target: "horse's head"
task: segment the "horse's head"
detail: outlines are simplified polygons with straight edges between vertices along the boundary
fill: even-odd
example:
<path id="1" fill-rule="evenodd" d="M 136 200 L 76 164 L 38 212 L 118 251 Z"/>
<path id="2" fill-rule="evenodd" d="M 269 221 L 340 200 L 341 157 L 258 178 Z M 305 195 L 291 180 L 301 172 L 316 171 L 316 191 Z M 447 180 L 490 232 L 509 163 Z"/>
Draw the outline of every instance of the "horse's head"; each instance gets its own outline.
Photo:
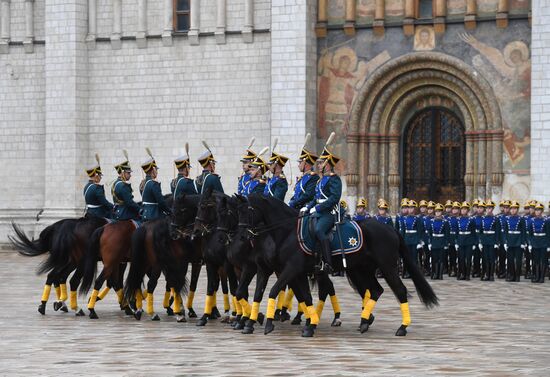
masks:
<path id="1" fill-rule="evenodd" d="M 217 213 L 217 225 L 216 230 L 220 232 L 223 236 L 222 242 L 223 242 L 227 245 L 232 241 L 231 237 L 235 232 L 237 228 L 238 222 L 238 214 L 237 210 L 236 199 L 223 195 L 218 198 L 216 211 Z"/>
<path id="2" fill-rule="evenodd" d="M 190 226 L 192 225 L 197 213 L 197 207 L 195 201 L 193 201 L 191 196 L 187 196 L 184 194 L 177 197 L 174 201 L 172 211 L 170 226 L 170 234 L 173 239 L 178 239 L 182 237 L 188 237 L 191 235 Z"/>
<path id="3" fill-rule="evenodd" d="M 217 196 L 213 195 L 212 189 L 207 189 L 203 194 L 200 201 L 198 206 L 197 215 L 195 219 L 195 223 L 193 229 L 193 237 L 199 236 L 203 236 L 211 232 L 213 227 L 217 220 L 217 208 L 216 197 Z"/>
<path id="4" fill-rule="evenodd" d="M 257 228 L 260 223 L 263 222 L 262 212 L 251 203 L 250 198 L 246 198 L 240 195 L 236 195 L 237 204 L 238 222 L 238 228 L 246 230 L 247 238 L 250 240 L 257 236 Z"/>

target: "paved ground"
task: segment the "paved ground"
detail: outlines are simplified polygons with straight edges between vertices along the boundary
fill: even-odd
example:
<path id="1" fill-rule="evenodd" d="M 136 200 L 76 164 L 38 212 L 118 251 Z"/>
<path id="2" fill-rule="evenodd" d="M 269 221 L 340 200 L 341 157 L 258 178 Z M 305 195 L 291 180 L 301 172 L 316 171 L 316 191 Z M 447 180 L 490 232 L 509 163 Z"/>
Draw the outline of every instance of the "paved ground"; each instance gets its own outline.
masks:
<path id="1" fill-rule="evenodd" d="M 98 320 L 53 311 L 50 301 L 45 317 L 36 311 L 41 296 L 44 279 L 33 274 L 40 260 L 21 257 L 15 254 L 1 253 L 0 258 L 0 283 L 3 307 L 0 311 L 1 346 L 0 375 L 163 375 L 349 375 L 367 374 L 392 376 L 399 375 L 423 375 L 550 376 L 550 282 L 540 285 L 525 282 L 517 283 L 444 280 L 432 283 L 441 301 L 440 308 L 429 311 L 424 309 L 415 295 L 411 302 L 412 324 L 406 339 L 393 336 L 402 321 L 396 300 L 387 288 L 375 311 L 376 321 L 367 334 L 356 332 L 360 314 L 360 303 L 349 287 L 345 278 L 335 278 L 336 289 L 339 294 L 343 311 L 343 327 L 330 328 L 331 308 L 328 302 L 315 338 L 302 339 L 298 328 L 287 323 L 277 324 L 274 333 L 264 337 L 262 327 L 253 335 L 243 335 L 216 321 L 210 323 L 204 328 L 197 328 L 193 323 L 176 323 L 161 312 L 161 322 L 152 322 L 147 317 L 138 322 L 123 315 L 118 309 L 114 294 L 97 304 Z M 196 308 L 202 307 L 205 281 L 201 279 Z M 156 295 L 156 310 L 161 310 L 161 295 Z M 414 292 L 411 280 L 405 283 Z"/>

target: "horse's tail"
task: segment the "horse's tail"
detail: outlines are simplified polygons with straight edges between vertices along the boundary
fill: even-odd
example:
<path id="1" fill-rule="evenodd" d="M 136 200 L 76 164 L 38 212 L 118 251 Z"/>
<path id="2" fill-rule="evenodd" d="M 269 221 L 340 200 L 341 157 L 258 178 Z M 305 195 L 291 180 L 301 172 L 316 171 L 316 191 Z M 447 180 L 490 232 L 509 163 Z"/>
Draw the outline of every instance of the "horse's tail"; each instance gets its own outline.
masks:
<path id="1" fill-rule="evenodd" d="M 187 261 L 179 260 L 174 253 L 172 242 L 169 231 L 169 226 L 160 225 L 155 228 L 155 232 L 153 235 L 153 249 L 158 263 L 166 279 L 175 286 L 169 288 L 174 288 L 181 287 L 180 292 L 187 295 L 188 282 L 185 274 L 182 273 L 183 265 Z M 191 247 L 190 242 L 189 244 L 181 247 Z M 183 241 L 177 241 L 181 243 Z"/>
<path id="2" fill-rule="evenodd" d="M 424 275 L 418 266 L 413 260 L 405 243 L 403 236 L 396 232 L 399 238 L 399 253 L 403 260 L 404 265 L 411 277 L 415 286 L 420 299 L 425 306 L 429 308 L 439 305 L 438 298 L 430 285 L 425 278 Z"/>
<path id="3" fill-rule="evenodd" d="M 50 225 L 43 230 L 42 231 L 38 239 L 29 239 L 25 232 L 21 229 L 22 228 L 13 221 L 11 224 L 16 236 L 9 235 L 8 238 L 13 246 L 21 255 L 33 257 L 43 254 L 49 251 L 57 223 Z"/>
<path id="4" fill-rule="evenodd" d="M 67 222 L 63 223 L 53 237 L 52 246 L 47 259 L 38 267 L 38 274 L 54 271 L 54 273 L 58 273 L 70 263 L 70 254 L 76 242 L 74 231 L 76 225 L 76 221 L 72 222 Z"/>
<path id="5" fill-rule="evenodd" d="M 124 285 L 124 297 L 129 301 L 133 301 L 136 290 L 141 288 L 144 276 L 146 272 L 147 254 L 145 246 L 145 241 L 147 230 L 145 227 L 141 227 L 132 233 L 131 252 L 131 262 L 129 272 Z"/>
<path id="6" fill-rule="evenodd" d="M 105 227 L 100 227 L 94 231 L 90 238 L 88 248 L 86 253 L 84 257 L 84 272 L 81 284 L 79 290 L 80 294 L 87 294 L 96 278 L 97 266 L 97 262 L 100 256 L 100 243 L 101 237 L 104 231 Z"/>

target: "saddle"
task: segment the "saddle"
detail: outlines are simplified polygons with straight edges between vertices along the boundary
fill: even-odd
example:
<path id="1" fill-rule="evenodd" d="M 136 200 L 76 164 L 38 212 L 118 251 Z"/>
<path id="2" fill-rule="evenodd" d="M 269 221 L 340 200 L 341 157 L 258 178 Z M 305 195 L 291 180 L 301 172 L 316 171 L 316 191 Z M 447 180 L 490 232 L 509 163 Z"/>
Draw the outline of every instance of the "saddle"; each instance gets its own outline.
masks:
<path id="1" fill-rule="evenodd" d="M 338 225 L 342 239 L 341 241 L 335 226 L 329 233 L 330 244 L 332 255 L 337 255 L 342 254 L 342 246 L 344 255 L 351 254 L 357 252 L 362 248 L 364 241 L 362 230 L 355 221 L 349 219 L 345 219 Z M 297 228 L 297 234 L 298 242 L 302 251 L 307 255 L 313 255 L 315 248 L 315 240 L 314 231 L 317 218 L 310 216 L 305 216 L 298 219 Z"/>

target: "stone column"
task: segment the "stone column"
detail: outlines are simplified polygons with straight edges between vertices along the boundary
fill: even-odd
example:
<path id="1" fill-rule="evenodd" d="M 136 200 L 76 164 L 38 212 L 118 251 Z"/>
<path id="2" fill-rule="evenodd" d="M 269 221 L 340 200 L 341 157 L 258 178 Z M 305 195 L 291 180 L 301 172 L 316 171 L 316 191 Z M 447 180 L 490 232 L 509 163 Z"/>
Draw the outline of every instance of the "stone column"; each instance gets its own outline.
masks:
<path id="1" fill-rule="evenodd" d="M 344 31 L 346 35 L 355 35 L 356 10 L 356 1 L 354 0 L 345 0 L 345 16 Z"/>
<path id="2" fill-rule="evenodd" d="M 485 188 L 486 184 L 486 165 L 488 162 L 488 157 L 486 149 L 486 135 L 482 134 L 478 135 L 477 146 L 478 151 L 477 156 L 477 165 L 478 163 L 477 172 L 477 197 L 484 199 L 486 194 Z"/>
<path id="3" fill-rule="evenodd" d="M 475 159 L 474 150 L 474 143 L 473 138 L 471 134 L 465 134 L 466 144 L 466 171 L 464 179 L 465 187 L 465 192 L 466 200 L 472 200 L 475 194 L 473 189 L 474 189 L 475 178 L 474 173 L 474 163 Z"/>
<path id="4" fill-rule="evenodd" d="M 375 14 L 373 26 L 373 31 L 375 35 L 379 36 L 383 36 L 384 34 L 384 29 L 385 7 L 385 0 L 376 0 L 375 6 Z"/>
<path id="5" fill-rule="evenodd" d="M 433 1 L 435 7 L 434 29 L 436 34 L 442 34 L 445 32 L 445 28 L 446 8 L 446 0 L 435 0 L 436 1 Z"/>
<path id="6" fill-rule="evenodd" d="M 316 34 L 318 38 L 322 38 L 326 37 L 327 33 L 327 26 L 328 22 L 327 11 L 327 0 L 318 0 L 318 14 L 316 28 Z"/>
<path id="7" fill-rule="evenodd" d="M 466 14 L 464 20 L 465 24 L 465 28 L 469 30 L 473 29 L 476 27 L 476 23 L 477 5 L 476 0 L 467 0 L 466 3 Z"/>
<path id="8" fill-rule="evenodd" d="M 146 41 L 147 33 L 147 0 L 138 0 L 138 29 L 136 35 L 136 42 L 138 48 L 146 48 L 147 44 L 147 39 Z"/>
<path id="9" fill-rule="evenodd" d="M 502 187 L 504 175 L 503 174 L 503 132 L 500 130 L 494 132 L 491 143 L 492 145 L 492 154 L 490 155 L 491 161 L 492 170 L 491 183 L 491 194 L 493 198 L 501 200 L 502 196 Z"/>
<path id="10" fill-rule="evenodd" d="M 83 169 L 89 164 L 88 151 L 88 51 L 85 41 L 88 27 L 85 15 L 88 8 L 87 0 L 47 0 L 45 7 L 45 34 L 48 38 L 45 48 L 45 58 L 44 62 L 45 76 L 45 195 L 43 219 L 47 222 L 52 222 L 62 218 L 81 216 L 83 212 L 82 188 L 86 181 L 86 176 Z"/>
<path id="11" fill-rule="evenodd" d="M 379 184 L 379 147 L 378 140 L 374 139 L 371 137 L 368 141 L 368 170 L 367 179 L 368 199 L 369 203 L 373 203 L 376 204 L 379 194 L 378 186 Z"/>
<path id="12" fill-rule="evenodd" d="M 414 35 L 414 27 L 415 11 L 416 1 L 414 0 L 405 0 L 405 17 L 403 21 L 403 30 L 405 35 L 408 36 Z"/>
<path id="13" fill-rule="evenodd" d="M 116 50 L 121 49 L 122 23 L 122 0 L 113 0 L 113 23 L 111 37 L 111 47 Z"/>
<path id="14" fill-rule="evenodd" d="M 172 46 L 173 41 L 172 37 L 173 31 L 173 0 L 164 0 L 163 15 L 163 27 L 162 38 L 163 46 Z"/>
<path id="15" fill-rule="evenodd" d="M 358 162 L 366 155 L 364 145 L 360 143 L 358 135 L 348 135 L 346 139 L 347 143 L 347 149 L 346 174 L 345 178 L 347 186 L 348 198 L 355 203 L 359 194 L 358 191 L 358 184 L 360 183 L 360 179 Z"/>
<path id="16" fill-rule="evenodd" d="M 94 49 L 96 44 L 97 30 L 97 0 L 88 0 L 88 32 L 86 37 L 86 41 L 90 49 Z"/>
<path id="17" fill-rule="evenodd" d="M 9 53 L 10 31 L 10 25 L 11 21 L 10 12 L 10 0 L 0 0 L 0 53 Z"/>
<path id="18" fill-rule="evenodd" d="M 215 36 L 217 44 L 225 44 L 226 19 L 226 0 L 217 0 L 217 10 L 216 27 Z"/>
<path id="19" fill-rule="evenodd" d="M 25 53 L 32 53 L 34 44 L 34 0 L 25 0 L 25 38 L 23 42 Z"/>
<path id="20" fill-rule="evenodd" d="M 200 0 L 192 0 L 190 6 L 190 28 L 188 34 L 189 41 L 191 45 L 199 45 L 200 19 Z"/>
<path id="21" fill-rule="evenodd" d="M 246 43 L 253 43 L 254 15 L 254 0 L 244 0 L 245 2 L 244 19 L 244 23 L 242 31 L 243 41 Z"/>
<path id="22" fill-rule="evenodd" d="M 508 24 L 509 0 L 499 0 L 498 3 L 496 19 L 496 24 L 498 28 L 505 28 L 509 25 Z"/>
<path id="23" fill-rule="evenodd" d="M 399 193 L 401 182 L 401 178 L 399 172 L 399 136 L 389 136 L 389 153 L 388 176 L 389 196 L 388 201 L 392 210 L 396 211 L 399 207 Z"/>

